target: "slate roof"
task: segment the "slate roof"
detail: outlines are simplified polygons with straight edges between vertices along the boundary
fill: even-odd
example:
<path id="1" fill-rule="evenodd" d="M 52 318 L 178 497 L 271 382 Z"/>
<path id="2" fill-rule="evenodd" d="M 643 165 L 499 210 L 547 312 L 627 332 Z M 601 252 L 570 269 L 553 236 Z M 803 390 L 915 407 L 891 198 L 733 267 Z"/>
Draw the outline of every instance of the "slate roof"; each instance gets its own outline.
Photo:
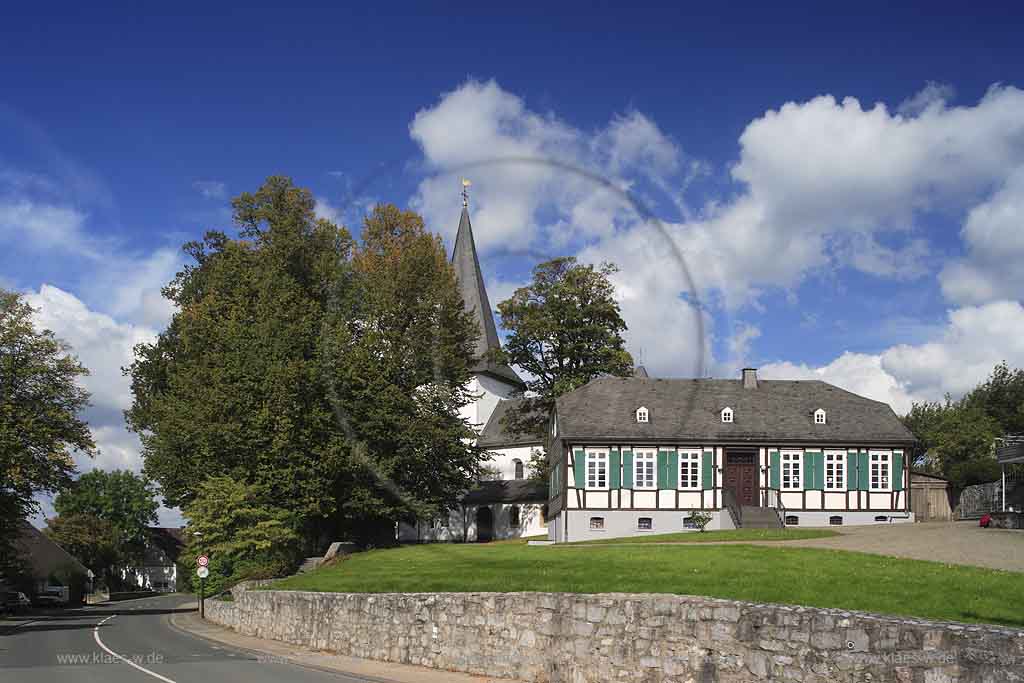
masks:
<path id="1" fill-rule="evenodd" d="M 541 445 L 542 441 L 536 434 L 521 433 L 510 430 L 504 420 L 508 412 L 523 404 L 523 399 L 508 399 L 499 401 L 483 429 L 477 441 L 478 446 L 493 448 L 512 446 Z"/>
<path id="2" fill-rule="evenodd" d="M 463 505 L 472 505 L 494 503 L 539 503 L 547 502 L 549 495 L 547 483 L 526 479 L 520 480 L 492 480 L 480 482 L 478 487 L 465 494 L 461 500 Z"/>
<path id="3" fill-rule="evenodd" d="M 756 388 L 745 389 L 741 380 L 695 379 L 599 378 L 559 398 L 556 405 L 560 437 L 570 439 L 688 440 L 738 442 L 804 442 L 856 444 L 901 444 L 914 442 L 914 436 L 899 420 L 888 404 L 868 399 L 826 383 L 814 380 L 759 380 Z M 650 421 L 642 424 L 635 421 L 635 411 L 641 405 L 649 409 Z M 827 425 L 814 425 L 813 414 L 818 407 L 827 410 Z M 720 411 L 729 406 L 734 410 L 734 423 L 721 423 Z"/>
<path id="4" fill-rule="evenodd" d="M 87 575 L 88 569 L 77 559 L 49 538 L 46 534 L 29 523 L 24 521 L 19 537 L 15 542 L 20 556 L 24 559 L 31 576 L 37 580 L 45 580 L 59 570 L 69 568 L 83 575 Z"/>
<path id="5" fill-rule="evenodd" d="M 493 314 L 487 295 L 472 232 L 468 210 L 464 205 L 462 212 L 453 250 L 451 262 L 455 270 L 460 292 L 466 308 L 475 318 L 480 334 L 477 340 L 474 355 L 478 362 L 471 370 L 475 372 L 492 375 L 520 387 L 525 385 L 512 368 L 505 364 L 488 360 L 487 355 L 490 351 L 500 349 L 500 342 L 497 335 Z"/>

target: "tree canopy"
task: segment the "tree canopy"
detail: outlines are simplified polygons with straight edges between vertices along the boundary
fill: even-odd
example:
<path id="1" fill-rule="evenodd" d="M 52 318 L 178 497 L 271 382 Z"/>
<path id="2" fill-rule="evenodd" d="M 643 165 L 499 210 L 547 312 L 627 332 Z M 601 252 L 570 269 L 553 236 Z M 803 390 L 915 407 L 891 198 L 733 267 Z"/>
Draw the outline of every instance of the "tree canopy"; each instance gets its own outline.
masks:
<path id="1" fill-rule="evenodd" d="M 33 310 L 19 294 L 0 289 L 0 572 L 17 563 L 12 541 L 18 534 L 19 524 L 38 509 L 33 496 L 42 493 L 55 493 L 68 485 L 75 470 L 73 454 L 93 455 L 95 447 L 88 425 L 80 415 L 89 402 L 89 394 L 77 381 L 89 372 L 71 353 L 68 346 L 56 338 L 50 330 L 38 330 L 32 320 Z"/>
<path id="2" fill-rule="evenodd" d="M 440 239 L 427 231 L 419 215 L 387 205 L 378 206 L 365 221 L 358 244 L 346 229 L 315 216 L 313 196 L 284 177 L 272 177 L 254 194 L 245 193 L 233 201 L 238 240 L 216 231 L 184 246 L 192 262 L 163 291 L 178 308 L 170 324 L 154 343 L 139 346 L 130 370 L 134 402 L 126 417 L 142 439 L 146 473 L 158 482 L 169 505 L 191 506 L 206 480 L 228 478 L 254 490 L 254 495 L 285 510 L 312 547 L 325 535 L 372 530 L 392 538 L 395 519 L 453 500 L 472 478 L 483 455 L 464 441 L 473 435 L 458 413 L 469 399 L 465 389 L 474 330 L 463 308 Z"/>
<path id="3" fill-rule="evenodd" d="M 512 430 L 545 436 L 544 427 L 558 397 L 581 386 L 598 375 L 630 376 L 633 370 L 633 359 L 626 350 L 622 334 L 626 329 L 610 278 L 618 269 L 608 262 L 599 266 L 578 264 L 574 257 L 561 257 L 536 265 L 531 284 L 516 290 L 510 298 L 497 305 L 502 325 L 508 332 L 504 348 L 496 354 L 501 361 L 518 366 L 529 374 L 526 384 L 526 393 L 519 409 L 508 413 L 507 419 Z M 546 462 L 542 457 L 531 460 L 531 470 L 535 476 L 546 477 Z"/>
<path id="4" fill-rule="evenodd" d="M 58 520 L 66 517 L 85 516 L 104 521 L 115 528 L 121 546 L 117 559 L 125 563 L 135 562 L 140 559 L 148 541 L 148 528 L 157 521 L 157 510 L 159 506 L 153 484 L 145 478 L 126 470 L 94 470 L 84 474 L 58 495 L 54 501 L 54 508 L 59 515 Z M 79 528 L 83 525 L 80 519 L 75 528 Z"/>
<path id="5" fill-rule="evenodd" d="M 1010 368 L 1004 361 L 994 368 L 988 379 L 957 401 L 947 396 L 944 402 L 915 403 L 903 421 L 919 440 L 915 466 L 946 477 L 957 487 L 993 481 L 999 477 L 1000 469 L 994 457 L 993 447 L 996 438 L 1009 434 L 1024 434 L 1024 371 Z"/>
<path id="6" fill-rule="evenodd" d="M 124 547 L 121 534 L 118 528 L 109 521 L 87 513 L 61 514 L 49 520 L 45 533 L 56 543 L 90 569 L 96 577 L 102 577 L 105 584 L 109 587 L 114 568 L 123 558 Z"/>

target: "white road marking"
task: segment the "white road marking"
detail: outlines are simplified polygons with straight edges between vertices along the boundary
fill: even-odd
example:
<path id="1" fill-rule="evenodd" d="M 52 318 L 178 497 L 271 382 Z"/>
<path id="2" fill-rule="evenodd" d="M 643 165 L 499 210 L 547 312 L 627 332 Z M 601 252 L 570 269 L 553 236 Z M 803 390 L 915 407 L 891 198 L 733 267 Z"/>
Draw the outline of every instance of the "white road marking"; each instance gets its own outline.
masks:
<path id="1" fill-rule="evenodd" d="M 103 625 L 108 621 L 118 615 L 111 615 L 97 624 L 94 628 L 94 638 L 97 644 L 105 651 L 112 656 L 137 669 L 166 683 L 176 683 L 176 682 L 157 673 L 143 667 L 118 654 L 107 647 L 102 641 L 99 636 L 99 627 Z"/>
<path id="2" fill-rule="evenodd" d="M 24 622 L 13 627 L 13 629 L 17 629 L 26 626 L 37 623 L 39 623 L 39 620 L 31 620 L 33 621 Z"/>

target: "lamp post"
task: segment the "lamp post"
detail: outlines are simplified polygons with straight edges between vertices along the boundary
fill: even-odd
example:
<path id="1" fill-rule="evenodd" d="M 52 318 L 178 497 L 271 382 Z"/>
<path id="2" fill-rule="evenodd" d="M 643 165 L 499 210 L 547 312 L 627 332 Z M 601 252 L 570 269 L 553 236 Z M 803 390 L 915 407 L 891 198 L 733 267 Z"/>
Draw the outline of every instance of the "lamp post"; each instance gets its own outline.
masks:
<path id="1" fill-rule="evenodd" d="M 199 563 L 197 557 L 197 564 L 199 564 L 197 571 L 199 578 L 199 614 L 201 619 L 205 619 L 205 575 L 208 571 L 205 565 Z M 201 541 L 202 539 L 202 533 L 197 531 L 192 534 Z M 205 554 L 204 554 L 199 557 L 205 557 Z"/>

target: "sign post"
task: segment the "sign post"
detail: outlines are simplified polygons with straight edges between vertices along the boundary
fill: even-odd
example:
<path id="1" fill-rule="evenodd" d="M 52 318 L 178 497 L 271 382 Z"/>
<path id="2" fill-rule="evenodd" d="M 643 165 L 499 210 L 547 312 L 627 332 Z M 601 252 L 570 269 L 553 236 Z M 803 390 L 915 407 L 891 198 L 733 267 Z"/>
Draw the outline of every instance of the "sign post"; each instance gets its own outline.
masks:
<path id="1" fill-rule="evenodd" d="M 199 578 L 199 614 L 201 619 L 205 619 L 205 579 L 209 574 L 208 564 L 210 559 L 205 555 L 200 555 L 197 559 L 198 568 L 196 573 Z"/>

